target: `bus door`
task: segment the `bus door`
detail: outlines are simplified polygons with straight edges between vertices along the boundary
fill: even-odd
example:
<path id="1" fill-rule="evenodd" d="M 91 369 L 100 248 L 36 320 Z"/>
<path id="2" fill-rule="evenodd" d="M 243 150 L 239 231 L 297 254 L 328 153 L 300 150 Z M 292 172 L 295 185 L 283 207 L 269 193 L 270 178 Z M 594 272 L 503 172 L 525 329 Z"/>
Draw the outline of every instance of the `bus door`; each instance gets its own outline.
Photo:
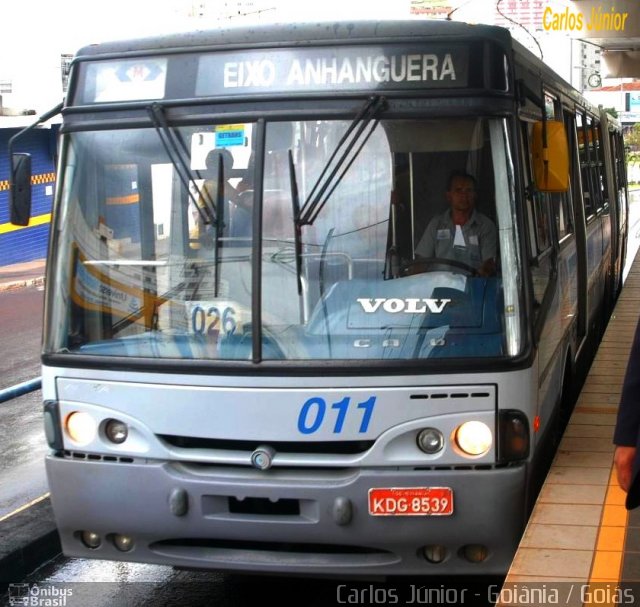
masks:
<path id="1" fill-rule="evenodd" d="M 559 335 L 553 328 L 557 325 L 549 319 L 556 314 L 558 308 L 556 290 L 558 267 L 558 258 L 553 237 L 551 217 L 550 195 L 538 189 L 533 173 L 531 153 L 533 121 L 521 121 L 521 134 L 524 145 L 522 150 L 526 199 L 526 212 L 529 240 L 528 262 L 531 279 L 533 300 L 533 321 L 539 353 L 539 367 L 541 376 L 545 374 L 545 370 L 551 361 L 557 346 Z"/>
<path id="2" fill-rule="evenodd" d="M 608 134 L 608 148 L 605 148 L 605 158 L 607 166 L 611 167 L 611 176 L 609 186 L 612 223 L 613 275 L 613 290 L 614 296 L 618 293 L 622 286 L 626 247 L 627 213 L 626 185 L 623 144 L 621 134 L 613 130 L 609 131 L 605 130 Z"/>
<path id="3" fill-rule="evenodd" d="M 577 333 L 576 338 L 579 351 L 587 335 L 588 317 L 588 283 L 587 260 L 586 209 L 582 194 L 586 185 L 584 180 L 588 177 L 580 171 L 582 159 L 584 155 L 584 141 L 581 145 L 578 131 L 581 129 L 581 125 L 576 126 L 576 115 L 565 110 L 564 117 L 568 137 L 572 167 L 570 171 L 570 182 L 571 200 L 573 201 L 576 226 L 576 243 L 577 255 L 576 262 L 573 266 L 577 276 L 577 299 L 576 322 Z"/>

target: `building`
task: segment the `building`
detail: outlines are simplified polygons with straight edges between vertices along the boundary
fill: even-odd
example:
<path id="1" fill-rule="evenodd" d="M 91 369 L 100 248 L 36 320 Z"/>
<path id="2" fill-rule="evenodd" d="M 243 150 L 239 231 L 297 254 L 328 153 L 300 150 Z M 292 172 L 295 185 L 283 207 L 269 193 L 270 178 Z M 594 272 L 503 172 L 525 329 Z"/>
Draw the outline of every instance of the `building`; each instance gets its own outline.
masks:
<path id="1" fill-rule="evenodd" d="M 617 113 L 619 118 L 623 124 L 630 126 L 636 123 L 640 122 L 640 81 L 628 79 L 619 79 L 614 84 L 610 84 L 592 89 L 584 94 L 593 105 L 601 105 L 606 108 L 613 108 Z"/>
<path id="2" fill-rule="evenodd" d="M 32 130 L 17 142 L 14 151 L 26 151 L 31 154 L 32 170 L 32 194 L 31 221 L 27 227 L 14 226 L 10 222 L 9 199 L 9 170 L 8 143 L 10 138 L 17 133 L 28 123 L 32 123 L 35 117 L 4 117 L 0 119 L 0 186 L 0 266 L 43 258 L 47 248 L 55 181 L 55 169 L 57 157 L 57 137 L 58 125 L 54 124 Z"/>
<path id="3" fill-rule="evenodd" d="M 512 36 L 541 58 L 554 70 L 577 89 L 581 91 L 586 91 L 600 86 L 602 65 L 601 50 L 598 46 L 573 37 L 566 36 L 559 32 L 545 30 L 545 10 L 549 5 L 549 0 L 504 0 L 494 3 L 494 24 L 510 29 Z"/>

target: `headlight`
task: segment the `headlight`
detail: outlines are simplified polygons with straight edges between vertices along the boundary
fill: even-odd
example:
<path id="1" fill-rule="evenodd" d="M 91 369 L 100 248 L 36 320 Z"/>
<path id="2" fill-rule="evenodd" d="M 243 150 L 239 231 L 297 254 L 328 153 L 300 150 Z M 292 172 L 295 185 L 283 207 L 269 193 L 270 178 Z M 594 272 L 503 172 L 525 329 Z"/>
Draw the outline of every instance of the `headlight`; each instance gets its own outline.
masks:
<path id="1" fill-rule="evenodd" d="M 90 443 L 96 437 L 96 423 L 89 413 L 78 411 L 69 414 L 65 421 L 65 429 L 67 434 L 71 440 L 79 445 L 85 445 Z"/>
<path id="2" fill-rule="evenodd" d="M 470 421 L 460 425 L 455 432 L 454 439 L 458 448 L 466 454 L 472 456 L 478 456 L 483 455 L 488 452 L 492 444 L 492 433 L 490 428 L 485 423 L 478 421 Z"/>
<path id="3" fill-rule="evenodd" d="M 128 438 L 128 428 L 127 424 L 119 420 L 113 419 L 107 421 L 104 429 L 106 437 L 112 442 L 116 444 L 121 444 Z"/>
<path id="4" fill-rule="evenodd" d="M 444 438 L 441 432 L 434 428 L 425 428 L 418 433 L 417 440 L 418 447 L 425 453 L 432 455 L 441 451 L 444 446 Z"/>

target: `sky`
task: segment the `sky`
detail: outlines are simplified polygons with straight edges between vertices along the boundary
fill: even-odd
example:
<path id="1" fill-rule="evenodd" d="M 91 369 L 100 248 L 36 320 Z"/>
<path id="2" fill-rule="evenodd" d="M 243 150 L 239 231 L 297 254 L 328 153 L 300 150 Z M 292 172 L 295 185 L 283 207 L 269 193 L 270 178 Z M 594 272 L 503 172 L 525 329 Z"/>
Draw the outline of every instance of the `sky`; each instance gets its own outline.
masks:
<path id="1" fill-rule="evenodd" d="M 79 47 L 92 42 L 145 35 L 153 30 L 158 31 L 170 26 L 175 17 L 172 2 L 147 0 L 14 0 L 4 3 L 2 11 L 4 27 L 0 43 L 2 50 L 19 48 L 24 52 L 35 51 L 38 46 L 67 46 L 67 52 L 75 52 Z"/>
<path id="2" fill-rule="evenodd" d="M 192 0 L 13 0 L 3 3 L 2 19 L 5 26 L 0 44 L 4 47 L 18 45 L 22 47 L 37 41 L 47 43 L 56 39 L 65 41 L 71 53 L 78 47 L 91 42 L 143 36 L 193 26 L 193 21 L 183 17 L 185 10 L 179 9 L 193 5 Z M 314 19 L 323 14 L 326 18 L 347 17 L 372 13 L 389 15 L 400 13 L 389 4 L 364 0 L 323 0 L 320 4 L 303 0 L 253 0 L 256 7 L 263 5 L 277 6 L 279 16 L 297 19 L 302 15 Z M 220 14 L 225 14 L 225 0 L 209 0 L 208 6 L 220 5 Z M 215 18 L 198 20 L 197 23 L 215 25 Z M 409 4 L 410 0 L 395 0 L 396 5 L 404 3 Z M 264 10 L 263 19 L 270 12 Z M 363 14 L 363 7 L 369 7 Z"/>
<path id="3" fill-rule="evenodd" d="M 34 45 L 63 43 L 71 53 L 87 43 L 142 36 L 193 27 L 194 21 L 202 27 L 214 26 L 217 22 L 213 16 L 209 19 L 189 20 L 184 17 L 185 9 L 198 2 L 190 0 L 10 0 L 2 4 L 3 35 L 0 40 L 0 50 L 21 48 L 26 49 Z M 388 2 L 377 2 L 373 0 L 323 0 L 316 2 L 305 0 L 245 0 L 254 5 L 262 20 L 295 21 L 313 20 L 406 18 L 410 16 L 411 0 L 392 0 Z M 474 20 L 483 16 L 482 6 L 493 5 L 495 0 L 448 0 L 447 4 L 463 6 L 466 19 Z M 208 7 L 220 7 L 216 14 L 226 15 L 225 6 L 236 4 L 231 0 L 204 0 Z M 273 6 L 275 10 L 259 10 Z M 7 60 L 3 52 L 0 61 Z"/>
<path id="4" fill-rule="evenodd" d="M 13 84 L 13 94 L 5 96 L 4 107 L 33 109 L 40 114 L 61 101 L 60 68 L 60 54 L 72 54 L 85 45 L 104 41 L 142 37 L 162 33 L 216 27 L 220 25 L 219 15 L 228 13 L 227 5 L 236 6 L 235 0 L 203 0 L 212 12 L 211 17 L 194 19 L 185 16 L 195 2 L 191 0 L 4 0 L 2 10 L 3 32 L 0 38 L 0 79 L 10 79 Z M 323 0 L 319 2 L 304 0 L 249 0 L 257 9 L 275 6 L 276 10 L 260 11 L 259 21 L 306 21 L 337 19 L 409 17 L 410 0 L 393 0 L 385 3 L 368 0 Z"/>
<path id="5" fill-rule="evenodd" d="M 5 106 L 29 108 L 41 114 L 62 100 L 59 66 L 61 54 L 73 54 L 84 45 L 110 40 L 133 38 L 178 31 L 209 28 L 240 21 L 219 20 L 220 15 L 228 14 L 230 6 L 235 9 L 237 0 L 4 0 L 2 10 L 3 33 L 0 37 L 0 79 L 11 79 L 14 92 L 4 100 Z M 244 0 L 248 4 L 252 4 L 258 14 L 252 19 L 262 21 L 303 21 L 410 18 L 411 0 L 391 0 L 386 2 L 369 0 Z M 495 0 L 442 0 L 457 8 L 455 19 L 480 23 L 494 12 Z M 206 5 L 212 15 L 203 18 L 187 18 L 188 9 L 200 2 Z M 550 0 L 561 3 L 565 0 Z"/>

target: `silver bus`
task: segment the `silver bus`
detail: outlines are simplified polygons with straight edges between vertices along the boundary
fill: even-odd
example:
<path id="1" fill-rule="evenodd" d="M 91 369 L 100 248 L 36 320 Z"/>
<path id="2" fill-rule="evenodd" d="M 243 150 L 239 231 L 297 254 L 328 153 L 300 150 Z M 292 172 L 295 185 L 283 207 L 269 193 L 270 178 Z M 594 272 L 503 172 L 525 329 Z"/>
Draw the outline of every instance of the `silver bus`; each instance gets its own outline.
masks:
<path id="1" fill-rule="evenodd" d="M 57 183 L 47 270 L 42 382 L 51 499 L 65 555 L 221 570 L 343 576 L 502 574 L 507 570 L 531 510 L 544 444 L 552 444 L 570 407 L 580 369 L 589 361 L 622 283 L 627 214 L 625 166 L 620 124 L 587 101 L 500 28 L 451 22 L 412 21 L 269 26 L 227 29 L 87 46 L 76 55 L 62 112 Z M 14 141 L 12 183 L 14 221 L 29 220 L 29 160 Z M 454 219 L 452 182 L 471 207 L 466 223 Z"/>

